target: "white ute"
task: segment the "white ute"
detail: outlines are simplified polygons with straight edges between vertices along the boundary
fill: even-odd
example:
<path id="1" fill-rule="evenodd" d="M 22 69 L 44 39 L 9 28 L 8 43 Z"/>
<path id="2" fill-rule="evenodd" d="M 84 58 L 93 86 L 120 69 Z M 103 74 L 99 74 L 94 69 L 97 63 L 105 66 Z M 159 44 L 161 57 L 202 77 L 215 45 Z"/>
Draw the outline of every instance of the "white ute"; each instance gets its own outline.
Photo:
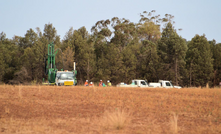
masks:
<path id="1" fill-rule="evenodd" d="M 157 87 L 168 88 L 176 88 L 180 89 L 182 87 L 178 86 L 173 86 L 171 82 L 166 80 L 159 80 L 159 82 L 157 83 L 149 83 L 149 86 L 153 87 Z"/>
<path id="2" fill-rule="evenodd" d="M 118 84 L 117 83 L 117 87 L 149 87 L 147 82 L 144 80 L 134 79 L 136 80 L 132 80 L 132 84 L 127 84 L 123 82 L 122 82 Z"/>
<path id="3" fill-rule="evenodd" d="M 180 89 L 182 87 L 178 86 L 173 86 L 171 82 L 166 80 L 159 80 L 159 82 L 157 83 L 149 83 L 148 85 L 148 82 L 144 80 L 136 79 L 134 80 L 132 80 L 132 84 L 129 84 L 129 85 L 122 82 L 117 85 L 117 87 L 147 87 L 158 88 L 156 87 L 163 88 L 176 88 Z"/>

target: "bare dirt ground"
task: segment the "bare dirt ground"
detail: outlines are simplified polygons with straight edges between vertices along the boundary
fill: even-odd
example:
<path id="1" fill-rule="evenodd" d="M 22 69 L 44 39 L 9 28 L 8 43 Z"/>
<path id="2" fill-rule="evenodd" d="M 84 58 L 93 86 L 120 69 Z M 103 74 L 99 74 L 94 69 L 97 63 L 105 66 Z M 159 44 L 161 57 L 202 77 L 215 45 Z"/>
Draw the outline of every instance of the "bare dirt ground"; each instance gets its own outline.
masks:
<path id="1" fill-rule="evenodd" d="M 98 134 L 102 133 L 109 134 L 113 133 L 138 134 L 148 133 L 152 134 L 159 133 L 174 133 L 185 134 L 189 133 L 196 134 L 200 133 L 207 134 L 212 134 L 221 133 L 221 89 L 200 89 L 196 88 L 180 89 L 128 88 L 104 87 L 79 87 L 81 86 L 71 87 L 41 86 L 18 86 L 0 85 L 0 133 L 5 134 L 15 133 L 26 134 L 30 133 L 49 134 L 56 134 L 81 133 L 79 134 L 92 133 Z"/>

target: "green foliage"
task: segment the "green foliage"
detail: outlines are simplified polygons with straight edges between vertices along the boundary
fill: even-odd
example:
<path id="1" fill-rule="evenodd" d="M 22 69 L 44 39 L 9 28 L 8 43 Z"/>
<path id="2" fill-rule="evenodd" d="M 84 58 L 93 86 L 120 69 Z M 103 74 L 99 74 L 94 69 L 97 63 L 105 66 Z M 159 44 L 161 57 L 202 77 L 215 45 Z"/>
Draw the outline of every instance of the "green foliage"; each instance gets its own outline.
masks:
<path id="1" fill-rule="evenodd" d="M 26 68 L 29 75 L 32 79 L 36 77 L 34 76 L 35 74 L 34 69 L 35 71 L 37 61 L 36 61 L 35 57 L 36 58 L 33 50 L 35 50 L 30 48 L 30 47 L 27 47 L 24 51 L 24 53 L 21 58 L 20 60 L 22 61 L 24 67 Z"/>
<path id="2" fill-rule="evenodd" d="M 0 42 L 0 83 L 2 81 L 4 74 L 5 66 L 6 66 L 4 61 L 3 48 L 2 39 Z M 1 37 L 1 36 L 0 35 L 0 37 Z"/>
<path id="3" fill-rule="evenodd" d="M 110 80 L 115 82 L 118 81 L 122 80 L 123 74 L 124 71 L 126 71 L 122 68 L 123 66 L 122 56 L 119 49 L 115 46 L 116 45 L 112 43 L 110 44 L 109 44 L 107 48 L 108 50 L 106 56 L 107 62 L 107 66 L 106 70 L 107 68 L 109 72 L 109 79 L 108 77 L 104 79 L 106 80 L 110 79 Z"/>
<path id="4" fill-rule="evenodd" d="M 2 65 L 0 65 L 0 67 L 4 70 L 1 70 L 1 72 L 0 79 L 4 82 L 6 82 L 14 78 L 14 73 L 18 68 L 19 67 L 18 64 L 18 48 L 14 43 L 13 41 L 6 38 L 6 34 L 5 34 L 2 32 L 0 36 L 0 44 L 1 52 L 0 56 L 1 58 L 0 63 L 1 61 Z"/>
<path id="5" fill-rule="evenodd" d="M 53 28 L 53 25 L 49 23 L 50 24 L 45 24 L 44 28 L 44 32 L 43 35 L 46 39 L 48 42 L 48 43 L 53 42 L 55 42 L 57 38 L 57 32 L 55 28 L 54 26 Z"/>
<path id="6" fill-rule="evenodd" d="M 137 34 L 137 30 L 134 23 L 127 21 L 129 20 L 123 19 L 122 20 L 118 20 L 118 24 L 114 25 L 113 26 L 114 31 L 115 29 L 114 34 L 115 36 L 111 39 L 111 43 L 112 43 L 116 44 L 116 48 L 117 46 L 120 50 L 121 51 L 132 42 L 135 41 L 136 43 Z"/>
<path id="7" fill-rule="evenodd" d="M 204 35 L 202 36 L 196 35 L 190 42 L 188 45 L 188 49 L 186 58 L 187 62 L 187 67 L 189 71 L 190 81 L 190 85 L 199 86 L 205 86 L 207 82 L 210 82 L 213 77 L 213 60 L 211 51 L 210 46 L 205 36 Z"/>
<path id="8" fill-rule="evenodd" d="M 139 24 L 138 26 L 139 38 L 141 38 L 143 40 L 149 40 L 153 42 L 155 42 L 160 38 L 161 34 L 159 25 L 157 25 L 152 22 L 146 22 L 143 24 Z"/>
<path id="9" fill-rule="evenodd" d="M 75 53 L 74 57 L 75 61 L 77 64 L 77 69 L 79 73 L 78 74 L 78 82 L 82 84 L 85 79 L 91 80 L 95 73 L 95 67 L 96 63 L 95 62 L 94 45 L 93 41 L 92 41 L 90 36 L 88 33 L 88 32 L 85 27 L 83 27 L 79 29 L 74 31 L 71 38 L 72 43 L 74 43 L 73 48 Z"/>
<path id="10" fill-rule="evenodd" d="M 46 77 L 44 70 L 45 66 L 45 59 L 47 56 L 47 45 L 52 42 L 55 44 L 55 50 L 60 49 L 56 56 L 56 65 L 59 70 L 62 68 L 72 70 L 73 68 L 73 62 L 76 62 L 76 68 L 78 72 L 77 77 L 79 85 L 87 79 L 90 81 L 96 82 L 102 79 L 103 81 L 110 80 L 114 84 L 122 82 L 130 83 L 132 79 L 145 79 L 149 81 L 157 81 L 160 79 L 172 80 L 176 85 L 187 86 L 205 86 L 207 82 L 213 83 L 215 87 L 221 80 L 221 44 L 216 44 L 215 40 L 208 43 L 207 39 L 203 36 L 196 35 L 190 42 L 185 41 L 182 37 L 179 36 L 173 26 L 173 20 L 174 16 L 167 14 L 162 19 L 159 15 L 155 15 L 155 9 L 150 12 L 145 11 L 139 16 L 141 17 L 138 23 L 134 23 L 124 18 L 114 17 L 111 19 L 97 21 L 91 29 L 92 34 L 89 34 L 86 28 L 82 27 L 76 30 L 70 28 L 62 41 L 58 35 L 56 29 L 51 23 L 45 24 L 43 32 L 38 28 L 36 33 L 33 29 L 28 29 L 24 37 L 14 36 L 12 40 L 6 38 L 6 34 L 2 32 L 0 35 L 0 81 L 7 82 L 15 81 L 19 83 L 40 81 Z"/>
<path id="11" fill-rule="evenodd" d="M 74 55 L 74 53 L 70 47 L 68 46 L 62 54 L 63 56 L 62 55 L 63 60 L 62 58 L 62 65 L 64 62 L 64 68 L 62 69 L 66 70 L 70 70 L 68 71 L 73 70 Z"/>
<path id="12" fill-rule="evenodd" d="M 221 43 L 217 44 L 216 43 L 214 39 L 213 41 L 208 42 L 210 43 L 210 46 L 213 57 L 212 55 L 213 60 L 214 58 L 213 63 L 214 74 L 213 83 L 214 87 L 215 85 L 219 85 L 219 82 L 221 82 L 221 61 L 220 63 L 221 59 L 221 52 L 220 54 L 221 50 Z"/>
<path id="13" fill-rule="evenodd" d="M 129 46 L 122 51 L 122 64 L 123 72 L 121 80 L 126 82 L 127 83 L 131 82 L 132 79 L 136 78 L 136 66 L 137 60 L 134 50 L 133 52 L 134 48 L 135 47 L 137 46 L 133 45 L 131 46 Z"/>
<path id="14" fill-rule="evenodd" d="M 161 63 L 162 71 L 160 78 L 163 79 L 167 78 L 166 79 L 174 81 L 177 86 L 179 83 L 182 84 L 182 77 L 180 74 L 183 72 L 181 71 L 185 71 L 185 57 L 187 49 L 187 46 L 184 40 L 179 36 L 178 35 L 174 29 L 171 23 L 168 23 L 166 27 L 163 31 L 162 33 L 162 37 L 158 43 L 158 55 L 159 53 Z"/>
<path id="15" fill-rule="evenodd" d="M 149 81 L 158 81 L 159 66 L 158 59 L 159 61 L 159 56 L 157 54 L 157 48 L 156 44 L 150 41 L 146 40 L 145 39 L 142 43 L 142 46 L 140 48 L 139 52 L 140 52 L 138 56 L 137 55 L 138 60 L 138 64 L 139 76 L 142 76 L 140 77 Z"/>

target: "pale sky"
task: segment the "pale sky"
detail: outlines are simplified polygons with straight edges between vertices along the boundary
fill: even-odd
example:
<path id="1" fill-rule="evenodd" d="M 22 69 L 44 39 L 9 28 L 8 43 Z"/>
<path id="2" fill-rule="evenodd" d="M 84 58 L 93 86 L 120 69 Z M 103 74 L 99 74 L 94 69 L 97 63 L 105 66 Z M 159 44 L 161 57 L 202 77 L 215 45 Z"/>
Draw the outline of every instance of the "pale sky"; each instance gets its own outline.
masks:
<path id="1" fill-rule="evenodd" d="M 160 14 L 162 18 L 166 14 L 171 14 L 175 16 L 174 20 L 175 22 L 175 29 L 183 28 L 183 30 L 178 32 L 179 35 L 188 40 L 190 40 L 197 34 L 201 35 L 205 34 L 208 40 L 215 39 L 217 43 L 221 43 L 221 0 L 0 0 L 0 32 L 6 33 L 6 38 L 12 39 L 15 35 L 24 37 L 27 31 L 31 28 L 36 31 L 36 27 L 40 28 L 43 33 L 44 24 L 52 23 L 61 39 L 63 39 L 67 31 L 72 27 L 74 29 L 78 29 L 84 25 L 89 33 L 91 28 L 97 21 L 102 20 L 110 19 L 114 17 L 123 18 L 129 19 L 132 22 L 137 23 L 141 17 L 138 15 L 144 11 L 150 12 L 152 10 L 156 10 L 156 15 Z"/>

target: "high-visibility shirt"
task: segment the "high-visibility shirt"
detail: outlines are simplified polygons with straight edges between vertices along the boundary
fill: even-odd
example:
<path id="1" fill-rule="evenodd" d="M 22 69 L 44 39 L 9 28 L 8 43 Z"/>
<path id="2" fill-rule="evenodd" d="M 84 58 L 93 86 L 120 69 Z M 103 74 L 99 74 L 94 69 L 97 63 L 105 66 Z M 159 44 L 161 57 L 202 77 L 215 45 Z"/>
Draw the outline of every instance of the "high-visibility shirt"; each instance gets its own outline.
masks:
<path id="1" fill-rule="evenodd" d="M 105 87 L 106 87 L 105 83 L 102 83 L 102 86 Z"/>
<path id="2" fill-rule="evenodd" d="M 100 81 L 99 86 L 102 86 L 103 83 L 101 82 Z"/>
<path id="3" fill-rule="evenodd" d="M 110 83 L 109 81 L 108 86 L 111 86 L 111 82 Z"/>
<path id="4" fill-rule="evenodd" d="M 88 86 L 88 82 L 85 82 L 84 86 Z"/>
<path id="5" fill-rule="evenodd" d="M 89 84 L 89 86 L 93 86 L 93 84 Z"/>

